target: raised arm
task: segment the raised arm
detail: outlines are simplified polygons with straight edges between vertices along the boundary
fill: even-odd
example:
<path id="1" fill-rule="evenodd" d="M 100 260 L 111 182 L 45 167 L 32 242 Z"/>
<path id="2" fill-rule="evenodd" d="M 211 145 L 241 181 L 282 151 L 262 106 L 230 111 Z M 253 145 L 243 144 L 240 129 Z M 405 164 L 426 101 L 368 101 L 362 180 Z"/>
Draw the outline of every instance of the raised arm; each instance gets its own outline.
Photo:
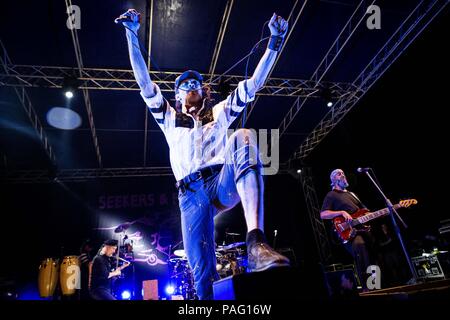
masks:
<path id="1" fill-rule="evenodd" d="M 264 54 L 260 60 L 251 78 L 247 82 L 247 89 L 250 96 L 253 96 L 256 92 L 262 88 L 273 65 L 275 61 L 278 52 L 281 48 L 283 41 L 288 29 L 288 22 L 279 16 L 274 13 L 268 25 L 271 33 L 269 44 Z"/>
<path id="2" fill-rule="evenodd" d="M 138 42 L 137 33 L 140 27 L 139 18 L 140 14 L 134 9 L 130 9 L 122 15 L 129 16 L 134 22 L 123 22 L 123 24 L 126 28 L 126 36 L 127 40 L 130 59 L 131 64 L 135 78 L 142 92 L 145 97 L 151 97 L 156 94 L 154 86 L 150 78 L 146 64 L 144 59 L 140 51 L 139 40 Z"/>

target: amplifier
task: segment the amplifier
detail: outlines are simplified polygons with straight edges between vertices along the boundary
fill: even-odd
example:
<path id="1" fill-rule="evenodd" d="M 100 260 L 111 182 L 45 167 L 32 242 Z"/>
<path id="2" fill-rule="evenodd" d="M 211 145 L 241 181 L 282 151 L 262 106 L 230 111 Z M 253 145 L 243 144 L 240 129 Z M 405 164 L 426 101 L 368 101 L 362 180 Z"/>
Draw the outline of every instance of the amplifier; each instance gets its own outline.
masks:
<path id="1" fill-rule="evenodd" d="M 437 255 L 433 254 L 428 254 L 430 255 L 413 257 L 412 256 L 411 260 L 414 266 L 416 274 L 419 279 L 442 279 L 445 277 Z"/>

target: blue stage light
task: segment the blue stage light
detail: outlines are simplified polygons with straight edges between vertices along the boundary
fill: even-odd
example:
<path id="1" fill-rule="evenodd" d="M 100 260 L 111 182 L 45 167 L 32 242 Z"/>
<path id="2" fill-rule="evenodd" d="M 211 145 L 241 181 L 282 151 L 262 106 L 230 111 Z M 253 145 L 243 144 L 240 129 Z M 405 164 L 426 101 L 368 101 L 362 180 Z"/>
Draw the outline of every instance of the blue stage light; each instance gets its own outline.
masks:
<path id="1" fill-rule="evenodd" d="M 175 291 L 175 290 L 174 286 L 170 285 L 169 285 L 167 286 L 166 286 L 165 290 L 168 295 L 172 295 Z"/>
<path id="2" fill-rule="evenodd" d="M 131 298 L 131 294 L 130 291 L 126 290 L 122 292 L 121 295 L 122 300 L 129 300 Z"/>

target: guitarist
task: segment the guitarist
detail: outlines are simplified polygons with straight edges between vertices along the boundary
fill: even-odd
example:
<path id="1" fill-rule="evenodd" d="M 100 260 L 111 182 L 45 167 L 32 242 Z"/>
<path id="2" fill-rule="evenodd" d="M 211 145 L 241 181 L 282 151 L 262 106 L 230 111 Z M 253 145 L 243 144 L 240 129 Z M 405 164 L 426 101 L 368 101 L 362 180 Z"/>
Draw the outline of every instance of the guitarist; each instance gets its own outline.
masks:
<path id="1" fill-rule="evenodd" d="M 341 216 L 347 221 L 353 220 L 350 214 L 365 207 L 355 194 L 346 189 L 349 185 L 342 169 L 336 169 L 331 172 L 330 177 L 332 190 L 325 197 L 320 214 L 321 219 L 326 220 L 332 219 L 336 217 Z M 353 239 L 344 244 L 345 248 L 352 256 L 355 262 L 356 270 L 362 286 L 366 290 L 366 270 L 369 265 L 371 265 L 371 257 L 369 247 L 373 246 L 373 240 L 372 236 L 368 230 L 364 230 L 359 232 Z"/>
<path id="2" fill-rule="evenodd" d="M 117 300 L 111 293 L 111 278 L 116 276 L 120 276 L 121 270 L 130 264 L 126 264 L 111 272 L 112 267 L 110 259 L 117 250 L 118 242 L 117 240 L 112 239 L 104 242 L 100 251 L 98 255 L 96 255 L 93 261 L 92 267 L 90 293 L 91 297 L 95 300 Z"/>

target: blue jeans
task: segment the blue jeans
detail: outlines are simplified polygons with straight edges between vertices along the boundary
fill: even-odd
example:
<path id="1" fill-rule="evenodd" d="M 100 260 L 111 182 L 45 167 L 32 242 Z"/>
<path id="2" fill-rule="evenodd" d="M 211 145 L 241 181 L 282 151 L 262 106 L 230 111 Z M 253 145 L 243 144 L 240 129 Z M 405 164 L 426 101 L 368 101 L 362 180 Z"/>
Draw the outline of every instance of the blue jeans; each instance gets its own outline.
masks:
<path id="1" fill-rule="evenodd" d="M 199 298 L 203 300 L 209 300 L 213 298 L 212 283 L 220 278 L 216 270 L 216 263 L 214 233 L 214 216 L 218 213 L 229 210 L 239 203 L 240 199 L 236 186 L 237 182 L 248 173 L 252 171 L 257 172 L 260 176 L 261 164 L 257 149 L 256 138 L 249 130 L 239 129 L 229 137 L 225 150 L 225 163 L 219 172 L 204 180 L 200 180 L 190 183 L 187 188 L 179 190 L 179 200 L 184 248 L 187 254 L 189 264 L 192 269 L 196 291 Z M 261 177 L 255 185 L 245 187 L 251 188 L 263 188 Z"/>

